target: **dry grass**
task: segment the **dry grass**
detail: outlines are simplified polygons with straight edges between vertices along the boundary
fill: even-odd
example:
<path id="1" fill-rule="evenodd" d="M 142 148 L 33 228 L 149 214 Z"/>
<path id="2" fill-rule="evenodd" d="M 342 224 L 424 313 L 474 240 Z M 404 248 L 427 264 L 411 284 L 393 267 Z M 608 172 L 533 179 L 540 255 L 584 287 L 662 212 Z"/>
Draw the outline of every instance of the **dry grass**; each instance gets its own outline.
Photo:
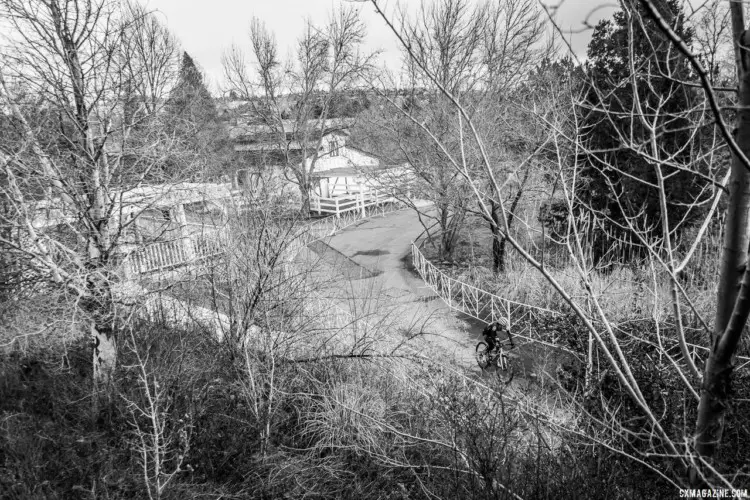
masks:
<path id="1" fill-rule="evenodd" d="M 465 229 L 455 254 L 455 264 L 438 263 L 436 249 L 427 242 L 424 246 L 425 255 L 450 276 L 516 302 L 554 310 L 565 310 L 559 295 L 546 278 L 509 245 L 506 249 L 506 271 L 498 274 L 492 273 L 492 238 L 486 223 L 471 221 Z M 584 270 L 594 292 L 608 318 L 615 322 L 647 318 L 662 320 L 672 314 L 669 275 L 657 262 L 653 272 L 647 260 L 620 265 L 613 257 L 603 269 L 595 270 L 589 261 Z M 682 275 L 681 283 L 699 313 L 705 317 L 715 306 L 715 288 L 718 277 L 720 238 L 712 234 L 704 239 Z M 574 299 L 585 300 L 587 293 L 579 270 L 566 248 L 545 238 L 543 234 L 522 228 L 517 236 L 533 256 L 544 263 L 548 272 Z M 684 241 L 692 241 L 688 234 Z"/>
<path id="2" fill-rule="evenodd" d="M 84 330 L 83 326 L 85 319 L 78 316 L 78 310 L 75 303 L 62 294 L 55 293 L 50 291 L 47 295 L 16 298 L 0 303 L 0 353 L 20 352 L 26 352 L 42 346 L 48 347 L 57 346 L 64 352 L 69 344 L 79 338 Z"/>

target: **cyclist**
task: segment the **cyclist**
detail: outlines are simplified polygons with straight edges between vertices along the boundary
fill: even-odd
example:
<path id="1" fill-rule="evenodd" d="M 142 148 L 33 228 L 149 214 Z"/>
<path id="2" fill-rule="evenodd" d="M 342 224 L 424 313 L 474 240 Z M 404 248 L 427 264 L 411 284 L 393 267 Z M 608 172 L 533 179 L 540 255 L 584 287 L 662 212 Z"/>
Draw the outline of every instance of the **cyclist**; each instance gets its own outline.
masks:
<path id="1" fill-rule="evenodd" d="M 514 346 L 513 340 L 511 335 L 509 322 L 505 318 L 501 318 L 497 321 L 489 324 L 484 329 L 482 333 L 484 337 L 484 339 L 488 346 L 488 354 L 494 352 L 500 341 L 498 336 L 502 332 L 506 333 L 510 342 L 510 347 L 513 348 Z"/>

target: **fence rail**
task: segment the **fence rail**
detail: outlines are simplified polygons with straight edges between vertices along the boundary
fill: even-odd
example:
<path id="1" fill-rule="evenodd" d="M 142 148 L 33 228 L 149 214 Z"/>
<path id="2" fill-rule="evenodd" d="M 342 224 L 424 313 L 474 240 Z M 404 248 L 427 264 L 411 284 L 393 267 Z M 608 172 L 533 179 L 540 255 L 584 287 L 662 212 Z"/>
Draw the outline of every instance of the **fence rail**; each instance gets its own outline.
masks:
<path id="1" fill-rule="evenodd" d="M 364 212 L 366 208 L 395 201 L 393 196 L 389 194 L 381 193 L 376 190 L 372 191 L 362 191 L 350 193 L 347 195 L 329 198 L 318 196 L 313 194 L 311 198 L 311 209 L 321 214 L 330 214 L 339 217 L 343 214 L 354 211 Z"/>
<path id="2" fill-rule="evenodd" d="M 172 240 L 151 242 L 141 247 L 129 254 L 125 261 L 126 271 L 129 275 L 153 273 L 184 265 L 192 264 L 221 255 L 224 251 L 224 243 L 226 239 L 220 227 L 205 227 L 201 233 L 196 232 L 185 237 L 176 238 Z"/>
<path id="3" fill-rule="evenodd" d="M 511 325 L 520 320 L 522 316 L 526 315 L 533 311 L 543 312 L 559 316 L 559 312 L 513 301 L 499 296 L 450 277 L 440 270 L 425 257 L 417 244 L 413 242 L 411 247 L 412 257 L 412 263 L 424 282 L 451 308 L 488 324 L 497 321 L 501 318 L 508 320 Z"/>
<path id="4" fill-rule="evenodd" d="M 187 226 L 189 230 L 188 234 L 170 240 L 150 242 L 138 248 L 127 256 L 124 263 L 126 274 L 131 276 L 154 273 L 186 265 L 190 265 L 221 256 L 225 251 L 228 239 L 225 229 L 212 225 L 189 222 Z M 377 204 L 380 210 L 372 204 L 364 206 L 364 210 L 342 211 L 338 217 L 328 217 L 306 224 L 299 229 L 293 242 L 287 249 L 288 261 L 291 262 L 301 249 L 314 241 L 330 236 L 343 229 L 380 211 L 384 214 L 388 212 L 387 202 L 382 198 Z"/>

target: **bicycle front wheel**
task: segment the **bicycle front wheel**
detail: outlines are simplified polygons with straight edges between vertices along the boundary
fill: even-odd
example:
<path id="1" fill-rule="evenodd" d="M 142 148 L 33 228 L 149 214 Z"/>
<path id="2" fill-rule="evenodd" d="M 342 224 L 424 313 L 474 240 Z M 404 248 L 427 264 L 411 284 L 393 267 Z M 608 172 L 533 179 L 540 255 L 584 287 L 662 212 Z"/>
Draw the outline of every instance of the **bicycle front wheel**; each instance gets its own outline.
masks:
<path id="1" fill-rule="evenodd" d="M 504 351 L 501 351 L 497 358 L 496 367 L 496 374 L 499 380 L 505 384 L 510 383 L 513 378 L 514 374 L 513 368 L 509 358 Z"/>
<path id="2" fill-rule="evenodd" d="M 476 346 L 475 353 L 476 359 L 479 366 L 483 371 L 489 364 L 489 360 L 488 347 L 485 342 L 479 342 Z"/>

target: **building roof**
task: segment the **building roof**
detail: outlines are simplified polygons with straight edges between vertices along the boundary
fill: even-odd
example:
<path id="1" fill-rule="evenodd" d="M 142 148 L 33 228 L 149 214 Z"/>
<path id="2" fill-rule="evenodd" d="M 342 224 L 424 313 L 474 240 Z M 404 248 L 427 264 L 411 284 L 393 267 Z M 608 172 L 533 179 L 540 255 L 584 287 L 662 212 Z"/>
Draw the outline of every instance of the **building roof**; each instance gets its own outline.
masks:
<path id="1" fill-rule="evenodd" d="M 402 165 L 381 165 L 370 167 L 354 166 L 340 167 L 318 172 L 313 172 L 312 177 L 317 178 L 346 177 L 354 177 L 366 175 L 376 175 L 391 169 L 402 168 Z"/>
<path id="2" fill-rule="evenodd" d="M 234 151 L 238 152 L 245 151 L 275 151 L 282 150 L 277 142 L 272 142 L 267 142 L 252 143 L 244 142 L 239 142 L 234 145 Z M 302 144 L 298 141 L 292 141 L 288 143 L 288 150 L 298 150 L 302 149 Z"/>
<path id="3" fill-rule="evenodd" d="M 146 185 L 123 192 L 121 198 L 123 206 L 133 206 L 168 207 L 180 204 L 186 204 L 210 200 L 218 200 L 232 197 L 231 185 L 226 183 L 179 183 L 175 184 Z"/>
<path id="4" fill-rule="evenodd" d="M 145 185 L 130 189 L 110 193 L 111 202 L 114 206 L 113 215 L 135 213 L 150 208 L 161 209 L 168 208 L 181 204 L 187 204 L 228 199 L 232 197 L 231 185 L 227 183 L 181 183 L 177 184 L 159 184 Z M 79 219 L 78 212 L 58 198 L 40 200 L 36 202 L 28 204 L 27 209 L 33 216 L 32 225 L 37 228 L 56 226 L 65 223 L 72 223 Z"/>
<path id="5" fill-rule="evenodd" d="M 280 128 L 283 127 L 283 134 L 292 134 L 300 129 L 296 120 L 282 120 L 281 127 L 272 127 L 266 124 L 250 123 L 229 127 L 229 137 L 234 140 L 251 140 L 257 137 L 281 132 Z M 322 128 L 328 133 L 338 132 L 345 133 L 347 128 L 352 126 L 354 120 L 344 118 L 326 119 L 322 124 Z M 316 128 L 321 125 L 319 120 L 308 120 L 306 125 L 312 128 Z"/>

